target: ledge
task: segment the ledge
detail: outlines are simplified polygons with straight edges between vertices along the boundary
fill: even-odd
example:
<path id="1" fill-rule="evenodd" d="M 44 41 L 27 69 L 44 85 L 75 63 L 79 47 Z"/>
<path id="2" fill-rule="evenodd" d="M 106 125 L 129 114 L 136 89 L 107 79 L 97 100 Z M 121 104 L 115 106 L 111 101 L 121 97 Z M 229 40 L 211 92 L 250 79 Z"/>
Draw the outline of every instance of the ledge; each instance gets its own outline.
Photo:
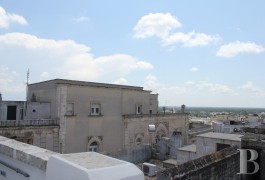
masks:
<path id="1" fill-rule="evenodd" d="M 99 115 L 88 115 L 88 117 L 103 117 L 103 115 L 101 114 Z"/>
<path id="2" fill-rule="evenodd" d="M 44 149 L 14 140 L 10 139 L 0 136 L 0 152 L 1 154 L 30 165 L 31 166 L 37 167 L 39 169 L 43 171 L 46 171 L 47 163 L 48 159 L 53 155 L 57 154 L 59 153 L 54 152 Z"/>

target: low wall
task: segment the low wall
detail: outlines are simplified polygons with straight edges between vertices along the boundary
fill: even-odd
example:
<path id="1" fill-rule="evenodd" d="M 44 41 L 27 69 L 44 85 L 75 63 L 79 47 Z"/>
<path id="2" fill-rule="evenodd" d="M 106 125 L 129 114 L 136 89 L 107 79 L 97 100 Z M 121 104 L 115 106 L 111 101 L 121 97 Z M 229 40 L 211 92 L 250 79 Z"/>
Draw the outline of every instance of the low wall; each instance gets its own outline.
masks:
<path id="1" fill-rule="evenodd" d="M 146 161 L 150 159 L 151 157 L 151 150 L 149 145 L 145 145 L 145 146 L 138 147 L 133 149 L 120 150 L 120 151 L 108 153 L 104 153 L 104 154 L 109 156 L 115 158 L 129 162 L 137 164 L 137 163 L 141 163 Z"/>
<path id="2" fill-rule="evenodd" d="M 39 126 L 41 127 L 35 126 L 29 126 L 27 127 L 0 127 L 0 136 L 2 136 L 20 141 L 29 144 L 43 148 L 56 152 L 59 152 L 59 126 Z"/>
<path id="3" fill-rule="evenodd" d="M 75 179 L 80 180 L 99 180 L 97 179 L 105 180 L 144 180 L 144 175 L 138 167 L 131 163 L 119 160 L 94 152 L 88 152 L 69 154 L 60 154 L 41 148 L 20 142 L 15 140 L 0 136 L 0 179 L 3 180 L 71 180 Z"/>
<path id="4" fill-rule="evenodd" d="M 233 147 L 227 148 L 212 154 L 208 155 L 202 157 L 168 169 L 161 171 L 157 173 L 157 180 L 193 180 L 197 179 L 204 180 L 240 180 L 240 175 L 236 174 L 239 172 L 239 151 L 237 151 L 238 147 L 234 145 Z"/>

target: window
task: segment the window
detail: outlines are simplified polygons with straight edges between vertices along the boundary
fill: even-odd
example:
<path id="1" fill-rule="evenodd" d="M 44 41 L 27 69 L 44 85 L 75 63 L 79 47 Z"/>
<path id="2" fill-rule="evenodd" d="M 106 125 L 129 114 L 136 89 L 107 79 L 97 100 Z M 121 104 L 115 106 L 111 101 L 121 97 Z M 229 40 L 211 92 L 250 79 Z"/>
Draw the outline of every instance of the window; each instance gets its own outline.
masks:
<path id="1" fill-rule="evenodd" d="M 136 141 L 136 145 L 138 146 L 142 144 L 142 142 L 141 138 L 137 138 Z"/>
<path id="2" fill-rule="evenodd" d="M 136 108 L 136 114 L 142 114 L 142 105 L 137 105 Z"/>
<path id="3" fill-rule="evenodd" d="M 68 103 L 67 106 L 66 111 L 66 115 L 71 116 L 75 115 L 74 114 L 74 103 Z"/>
<path id="4" fill-rule="evenodd" d="M 91 115 L 100 115 L 101 113 L 100 108 L 100 104 L 91 104 Z"/>
<path id="5" fill-rule="evenodd" d="M 156 135 L 155 142 L 155 144 L 158 144 L 160 140 L 160 136 L 158 135 Z"/>
<path id="6" fill-rule="evenodd" d="M 97 152 L 98 150 L 98 144 L 96 142 L 92 142 L 90 145 L 88 150 L 91 152 Z"/>

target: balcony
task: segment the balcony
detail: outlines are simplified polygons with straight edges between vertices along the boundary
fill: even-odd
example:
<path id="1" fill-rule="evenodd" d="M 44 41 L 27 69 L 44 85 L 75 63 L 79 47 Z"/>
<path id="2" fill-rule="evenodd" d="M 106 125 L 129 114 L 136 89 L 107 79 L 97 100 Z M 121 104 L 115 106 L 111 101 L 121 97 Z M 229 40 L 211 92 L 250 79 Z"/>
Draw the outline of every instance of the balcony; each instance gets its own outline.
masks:
<path id="1" fill-rule="evenodd" d="M 32 127 L 47 126 L 59 126 L 59 120 L 56 120 L 46 119 L 44 120 L 18 120 L 20 121 L 12 120 L 0 120 L 0 128 L 4 128 L 7 127 L 5 128 L 14 127 L 30 127 L 34 126 Z"/>

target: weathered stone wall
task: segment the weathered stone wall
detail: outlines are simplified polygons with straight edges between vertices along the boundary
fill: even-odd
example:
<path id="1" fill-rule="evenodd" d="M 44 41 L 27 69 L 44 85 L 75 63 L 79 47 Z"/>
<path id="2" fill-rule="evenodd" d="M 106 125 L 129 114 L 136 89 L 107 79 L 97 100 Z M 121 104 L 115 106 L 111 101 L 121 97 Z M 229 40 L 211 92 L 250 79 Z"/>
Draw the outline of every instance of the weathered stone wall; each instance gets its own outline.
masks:
<path id="1" fill-rule="evenodd" d="M 126 161 L 128 162 L 135 163 L 135 164 L 144 162 L 150 159 L 151 157 L 151 150 L 150 146 L 146 145 L 147 146 L 143 146 L 132 149 L 120 150 L 121 151 L 105 153 L 105 155 L 111 156 L 111 157 Z"/>
<path id="2" fill-rule="evenodd" d="M 265 135 L 265 129 L 257 128 L 246 128 L 243 130 L 247 133 L 243 136 L 241 143 L 242 143 L 242 149 L 253 149 L 257 151 L 258 153 L 258 157 L 255 161 L 259 164 L 259 170 L 258 172 L 254 174 L 244 175 L 243 180 L 250 180 L 254 179 L 261 180 L 265 179 L 265 141 L 264 143 Z M 248 172 L 253 172 L 253 168 L 251 168 L 251 163 L 249 163 L 248 166 Z"/>
<path id="3" fill-rule="evenodd" d="M 197 158 L 205 155 L 213 153 L 217 151 L 217 143 L 222 144 L 226 144 L 231 146 L 229 147 L 236 146 L 241 147 L 241 141 L 239 141 L 232 139 L 222 139 L 220 136 L 220 139 L 209 137 L 203 137 L 197 136 L 196 139 L 196 143 L 195 141 L 196 147 L 196 156 Z"/>
<path id="4" fill-rule="evenodd" d="M 26 143 L 56 152 L 59 152 L 59 127 L 55 126 L 43 126 L 41 127 L 20 127 L 0 128 L 0 136 L 2 136 L 18 140 Z"/>
<path id="5" fill-rule="evenodd" d="M 127 115 L 123 117 L 124 127 L 124 147 L 125 149 L 129 149 L 137 147 L 137 143 L 136 141 L 139 137 L 142 141 L 141 142 L 142 144 L 146 144 L 155 143 L 156 136 L 159 135 L 159 136 L 164 135 L 161 137 L 167 137 L 171 138 L 174 134 L 173 133 L 177 131 L 181 133 L 181 137 L 182 137 L 181 141 L 185 144 L 187 143 L 188 129 L 188 122 L 189 114 L 185 113 L 177 113 L 173 114 L 168 114 L 146 115 Z M 148 132 L 148 125 L 150 124 L 155 124 L 156 128 L 156 132 Z"/>
<path id="6" fill-rule="evenodd" d="M 213 154 L 202 157 L 185 163 L 174 167 L 169 169 L 164 170 L 157 173 L 157 179 L 160 180 L 197 180 L 240 180 L 241 176 L 237 174 L 239 171 L 239 151 L 237 151 L 238 147 L 234 145 L 234 147 L 224 149 Z"/>

